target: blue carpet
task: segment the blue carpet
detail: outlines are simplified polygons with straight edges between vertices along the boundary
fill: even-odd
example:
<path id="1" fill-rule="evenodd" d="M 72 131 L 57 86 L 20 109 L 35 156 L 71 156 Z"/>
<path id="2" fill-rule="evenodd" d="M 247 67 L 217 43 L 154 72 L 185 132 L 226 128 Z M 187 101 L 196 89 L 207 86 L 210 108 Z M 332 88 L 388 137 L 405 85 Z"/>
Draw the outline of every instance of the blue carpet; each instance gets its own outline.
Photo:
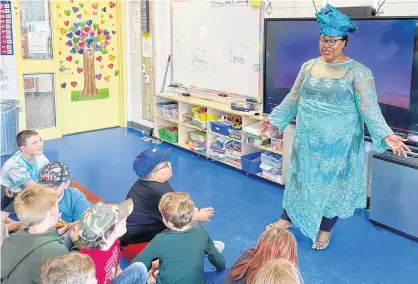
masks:
<path id="1" fill-rule="evenodd" d="M 61 139 L 46 142 L 45 153 L 50 161 L 62 161 L 70 167 L 72 178 L 82 184 L 107 201 L 119 202 L 123 200 L 132 184 L 136 181 L 136 176 L 132 169 L 132 163 L 138 153 L 150 147 L 173 148 L 173 176 L 170 182 L 175 190 L 189 192 L 198 207 L 215 207 L 215 215 L 210 223 L 204 225 L 214 239 L 224 241 L 226 245 L 224 253 L 229 268 L 244 249 L 254 246 L 265 225 L 280 217 L 283 189 L 277 185 L 234 169 L 219 163 L 210 161 L 203 157 L 164 143 L 159 145 L 143 142 L 141 133 L 130 129 L 117 128 L 68 136 Z M 338 222 L 334 230 L 333 238 L 328 250 L 322 252 L 312 251 L 310 240 L 303 236 L 298 229 L 292 230 L 297 240 L 301 272 L 306 282 L 315 284 L 406 283 L 418 283 L 418 243 L 392 233 L 374 228 L 368 221 L 368 213 L 364 210 L 360 210 L 352 217 Z M 206 278 L 209 283 L 221 283 L 222 275 L 227 272 L 215 273 L 210 264 L 205 263 Z"/>

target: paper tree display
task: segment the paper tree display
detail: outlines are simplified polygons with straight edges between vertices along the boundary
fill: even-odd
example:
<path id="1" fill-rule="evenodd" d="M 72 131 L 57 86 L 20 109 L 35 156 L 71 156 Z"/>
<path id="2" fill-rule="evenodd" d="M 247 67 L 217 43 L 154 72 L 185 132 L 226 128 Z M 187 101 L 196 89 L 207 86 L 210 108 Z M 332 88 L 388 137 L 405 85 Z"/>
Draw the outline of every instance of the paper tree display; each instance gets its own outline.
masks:
<path id="1" fill-rule="evenodd" d="M 91 20 L 79 22 L 74 22 L 66 35 L 68 39 L 66 44 L 70 49 L 70 54 L 79 54 L 83 55 L 84 83 L 84 87 L 79 96 L 94 96 L 100 94 L 95 83 L 96 76 L 95 71 L 95 55 L 99 54 L 103 55 L 109 53 L 107 48 L 111 42 L 111 36 L 109 31 L 101 29 L 99 24 L 95 23 Z"/>

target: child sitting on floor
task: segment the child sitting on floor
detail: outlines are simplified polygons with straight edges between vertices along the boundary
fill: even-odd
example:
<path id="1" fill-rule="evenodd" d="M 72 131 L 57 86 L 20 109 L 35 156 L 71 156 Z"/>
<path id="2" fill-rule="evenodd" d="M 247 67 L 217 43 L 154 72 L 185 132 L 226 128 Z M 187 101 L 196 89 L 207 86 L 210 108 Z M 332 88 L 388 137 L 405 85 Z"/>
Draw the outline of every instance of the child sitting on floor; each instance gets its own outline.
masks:
<path id="1" fill-rule="evenodd" d="M 84 242 L 83 246 L 80 251 L 83 254 L 89 255 L 94 261 L 96 268 L 96 277 L 99 284 L 145 284 L 147 280 L 148 271 L 142 263 L 136 263 L 131 265 L 122 272 L 120 265 L 121 253 L 119 243 L 119 238 L 126 233 L 126 218 L 132 213 L 133 207 L 132 199 L 128 199 L 118 205 L 109 203 L 100 202 L 95 204 L 84 213 L 78 225 L 79 232 L 79 236 Z"/>
<path id="2" fill-rule="evenodd" d="M 68 252 L 67 248 L 63 243 L 61 235 L 71 228 L 72 224 L 65 226 L 57 231 L 56 227 L 59 217 L 58 203 L 55 191 L 50 188 L 39 185 L 35 185 L 27 188 L 15 197 L 14 208 L 18 217 L 22 222 L 25 228 L 9 236 L 5 239 L 1 248 L 1 272 L 2 284 L 33 283 L 37 283 L 38 275 L 44 261 L 59 254 Z M 76 234 L 71 236 L 75 242 Z"/>
<path id="3" fill-rule="evenodd" d="M 41 138 L 37 132 L 30 130 L 24 130 L 17 135 L 16 140 L 19 150 L 5 162 L 1 170 L 1 211 L 13 213 L 13 200 L 16 195 L 28 186 L 35 185 L 38 181 L 38 177 L 41 170 L 49 161 L 43 154 L 43 149 L 44 145 Z"/>
<path id="4" fill-rule="evenodd" d="M 261 267 L 260 268 L 255 276 L 253 281 L 246 283 L 253 284 L 304 284 L 303 280 L 296 266 L 291 262 L 287 260 L 283 259 L 276 259 L 268 262 Z"/>
<path id="5" fill-rule="evenodd" d="M 64 254 L 61 254 L 44 262 L 39 275 L 39 284 L 98 284 L 97 280 L 95 277 L 95 265 L 93 261 L 89 256 L 78 253 L 68 253 Z"/>
<path id="6" fill-rule="evenodd" d="M 159 259 L 160 263 L 157 279 L 157 283 L 186 284 L 204 284 L 204 260 L 207 255 L 210 262 L 219 270 L 225 269 L 225 257 L 215 248 L 214 243 L 208 233 L 200 226 L 195 227 L 191 225 L 195 206 L 189 194 L 181 192 L 171 192 L 165 194 L 160 201 L 158 208 L 162 215 L 164 224 L 170 229 L 158 234 L 136 258 L 132 262 L 141 262 L 145 264 L 147 268 L 151 268 L 152 263 L 155 259 Z"/>
<path id="7" fill-rule="evenodd" d="M 50 162 L 42 170 L 39 176 L 39 183 L 53 188 L 56 192 L 59 203 L 59 210 L 61 214 L 61 219 L 67 223 L 71 223 L 79 220 L 84 213 L 91 205 L 87 200 L 84 194 L 77 189 L 70 187 L 71 182 L 70 173 L 68 166 L 60 162 Z"/>
<path id="8" fill-rule="evenodd" d="M 227 274 L 222 284 L 247 284 L 252 282 L 259 269 L 269 260 L 281 259 L 285 259 L 297 265 L 297 244 L 295 238 L 288 230 L 282 229 L 272 229 L 264 232 L 260 237 L 255 248 L 250 249 L 245 251 L 235 263 L 232 267 L 231 272 Z"/>

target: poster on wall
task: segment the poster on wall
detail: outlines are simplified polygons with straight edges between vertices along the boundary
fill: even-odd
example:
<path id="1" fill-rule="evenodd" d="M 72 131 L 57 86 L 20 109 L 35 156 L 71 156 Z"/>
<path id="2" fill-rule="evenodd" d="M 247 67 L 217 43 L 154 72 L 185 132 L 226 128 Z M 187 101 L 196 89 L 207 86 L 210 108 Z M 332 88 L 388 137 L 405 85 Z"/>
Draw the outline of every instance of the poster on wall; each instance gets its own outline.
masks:
<path id="1" fill-rule="evenodd" d="M 0 6 L 0 13 L 1 47 L 1 55 L 13 55 L 13 43 L 12 20 L 12 12 L 11 1 L 1 1 Z"/>
<path id="2" fill-rule="evenodd" d="M 118 62 L 116 58 L 115 45 L 114 41 L 116 38 L 116 23 L 115 16 L 117 13 L 116 6 L 116 2 L 106 2 L 100 1 L 89 3 L 86 1 L 73 1 L 57 3 L 55 7 L 61 16 L 59 30 L 61 35 L 59 45 L 60 62 L 72 76 L 61 75 L 60 87 L 63 89 L 71 88 L 71 101 L 75 102 L 106 99 L 109 99 L 110 93 L 109 85 L 112 80 L 118 80 L 119 73 Z"/>
<path id="3" fill-rule="evenodd" d="M 4 99 L 10 99 L 17 100 L 18 89 L 17 78 L 17 69 L 9 70 L 0 69 L 0 88 L 1 98 Z"/>

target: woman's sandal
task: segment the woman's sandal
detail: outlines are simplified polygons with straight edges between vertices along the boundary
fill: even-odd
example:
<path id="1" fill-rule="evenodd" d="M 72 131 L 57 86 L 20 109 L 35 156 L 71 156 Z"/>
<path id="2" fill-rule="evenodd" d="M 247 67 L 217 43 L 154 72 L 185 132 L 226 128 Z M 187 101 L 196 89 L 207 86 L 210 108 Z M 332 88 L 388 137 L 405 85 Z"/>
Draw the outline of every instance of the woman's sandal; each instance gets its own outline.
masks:
<path id="1" fill-rule="evenodd" d="M 291 222 L 290 224 L 286 226 L 281 228 L 282 229 L 289 230 L 293 228 L 293 224 Z M 267 227 L 271 227 L 272 229 L 276 229 L 276 226 L 275 228 L 274 223 L 270 223 Z"/>
<path id="2" fill-rule="evenodd" d="M 324 250 L 329 246 L 332 234 L 332 231 L 330 231 L 330 234 L 327 242 L 325 243 L 318 241 L 314 241 L 316 242 L 312 245 L 312 249 L 315 250 Z"/>

